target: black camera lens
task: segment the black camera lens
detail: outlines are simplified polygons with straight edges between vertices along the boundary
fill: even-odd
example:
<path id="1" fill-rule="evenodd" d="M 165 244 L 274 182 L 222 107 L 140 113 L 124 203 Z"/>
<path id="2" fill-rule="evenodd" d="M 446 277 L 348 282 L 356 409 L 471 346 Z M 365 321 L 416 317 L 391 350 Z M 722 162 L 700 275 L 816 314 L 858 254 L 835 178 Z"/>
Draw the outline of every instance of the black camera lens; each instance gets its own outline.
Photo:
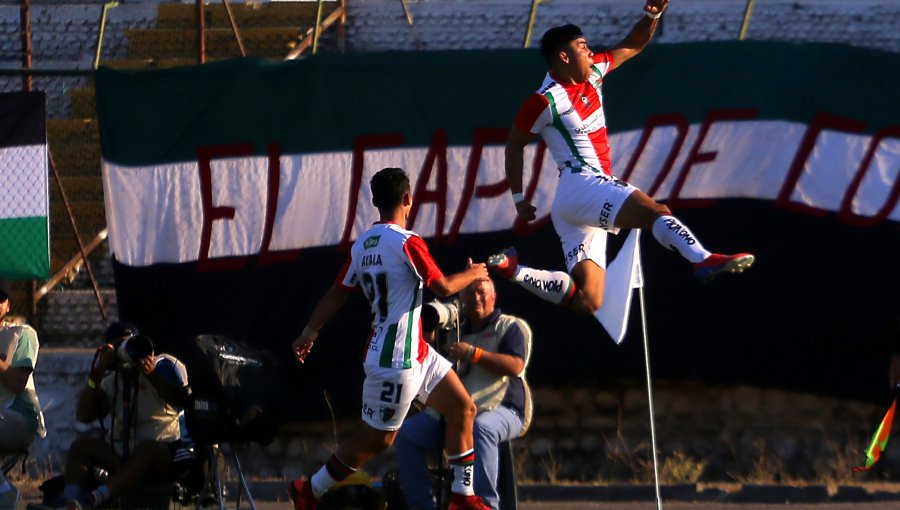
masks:
<path id="1" fill-rule="evenodd" d="M 142 335 L 137 335 L 127 340 L 124 345 L 125 350 L 129 358 L 134 361 L 147 357 L 153 354 L 154 350 L 153 344 L 149 337 Z"/>

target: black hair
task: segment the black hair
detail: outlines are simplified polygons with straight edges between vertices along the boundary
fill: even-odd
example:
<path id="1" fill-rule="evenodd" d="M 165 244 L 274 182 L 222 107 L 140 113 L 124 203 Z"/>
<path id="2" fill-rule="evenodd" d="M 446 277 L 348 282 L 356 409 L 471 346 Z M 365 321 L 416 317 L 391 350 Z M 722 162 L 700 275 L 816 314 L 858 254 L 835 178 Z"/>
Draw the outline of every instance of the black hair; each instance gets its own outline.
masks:
<path id="1" fill-rule="evenodd" d="M 540 41 L 541 54 L 548 66 L 552 63 L 558 52 L 565 48 L 571 41 L 583 36 L 582 29 L 572 23 L 560 26 L 554 27 L 546 31 L 543 35 Z"/>
<path id="2" fill-rule="evenodd" d="M 5 291 L 1 289 L 0 290 L 0 303 L 2 303 L 10 299 L 10 298 L 9 294 Z"/>
<path id="3" fill-rule="evenodd" d="M 388 167 L 377 172 L 371 179 L 370 184 L 372 195 L 372 203 L 381 211 L 391 211 L 400 205 L 404 194 L 410 191 L 410 185 L 408 177 L 402 169 L 398 168 Z"/>

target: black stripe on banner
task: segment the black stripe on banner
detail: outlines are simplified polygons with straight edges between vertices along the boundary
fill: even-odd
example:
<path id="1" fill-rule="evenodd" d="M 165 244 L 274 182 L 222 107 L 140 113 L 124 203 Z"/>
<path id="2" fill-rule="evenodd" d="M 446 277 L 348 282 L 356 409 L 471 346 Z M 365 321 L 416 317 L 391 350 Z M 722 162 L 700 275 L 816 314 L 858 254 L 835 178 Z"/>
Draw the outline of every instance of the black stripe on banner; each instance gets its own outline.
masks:
<path id="1" fill-rule="evenodd" d="M 46 97 L 44 91 L 26 92 L 4 93 L 0 94 L 0 148 L 30 145 L 46 145 L 46 120 L 45 109 Z"/>

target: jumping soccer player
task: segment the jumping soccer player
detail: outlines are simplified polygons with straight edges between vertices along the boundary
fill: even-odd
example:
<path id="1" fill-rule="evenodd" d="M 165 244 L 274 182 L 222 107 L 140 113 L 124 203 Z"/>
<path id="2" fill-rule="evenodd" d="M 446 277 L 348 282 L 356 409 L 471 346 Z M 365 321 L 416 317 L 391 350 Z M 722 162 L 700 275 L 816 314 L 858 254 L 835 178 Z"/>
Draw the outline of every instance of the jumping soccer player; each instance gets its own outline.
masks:
<path id="1" fill-rule="evenodd" d="M 485 263 L 472 264 L 463 272 L 447 276 L 437 267 L 421 237 L 405 228 L 412 203 L 408 177 L 400 168 L 385 168 L 374 175 L 371 181 L 372 201 L 379 211 L 380 219 L 353 244 L 349 257 L 334 283 L 318 304 L 301 335 L 292 345 L 297 360 L 303 362 L 311 349 L 320 329 L 338 312 L 352 289 L 360 285 L 372 308 L 372 331 L 365 354 L 364 365 L 366 376 L 363 389 L 362 418 L 364 425 L 357 434 L 342 444 L 321 469 L 308 480 L 302 479 L 291 482 L 290 491 L 295 510 L 315 509 L 316 503 L 328 489 L 349 476 L 375 455 L 392 444 L 414 398 L 440 412 L 446 420 L 445 448 L 452 471 L 450 510 L 491 510 L 473 492 L 473 423 L 476 413 L 476 407 L 448 361 L 429 348 L 423 339 L 420 321 L 423 284 L 438 296 L 447 297 L 488 276 Z"/>
<path id="2" fill-rule="evenodd" d="M 723 273 L 741 272 L 752 265 L 754 258 L 752 254 L 721 255 L 708 252 L 685 225 L 671 214 L 670 210 L 633 186 L 613 176 L 601 91 L 602 80 L 609 72 L 636 55 L 649 43 L 669 0 L 646 0 L 643 17 L 620 43 L 610 50 L 598 53 L 592 52 L 579 27 L 571 24 L 551 28 L 541 38 L 541 52 L 549 70 L 540 88 L 525 100 L 513 124 L 506 146 L 506 174 L 518 216 L 525 221 L 534 221 L 536 208 L 522 195 L 523 151 L 534 135 L 540 134 L 558 165 L 560 177 L 551 211 L 552 222 L 562 244 L 568 272 L 539 270 L 519 264 L 517 253 L 512 248 L 488 258 L 489 267 L 544 299 L 585 314 L 595 314 L 602 305 L 606 263 L 606 232 L 616 233 L 622 228 L 649 229 L 662 245 L 677 252 L 694 265 L 696 277 L 705 282 Z M 558 285 L 541 284 L 558 281 Z"/>

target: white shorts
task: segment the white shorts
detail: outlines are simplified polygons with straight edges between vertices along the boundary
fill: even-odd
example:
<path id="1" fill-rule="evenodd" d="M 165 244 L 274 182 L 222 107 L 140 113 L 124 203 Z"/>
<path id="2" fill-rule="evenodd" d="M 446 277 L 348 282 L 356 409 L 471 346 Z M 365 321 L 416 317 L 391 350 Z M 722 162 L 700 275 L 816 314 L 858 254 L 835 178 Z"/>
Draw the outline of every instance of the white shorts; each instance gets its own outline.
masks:
<path id="1" fill-rule="evenodd" d="M 363 385 L 362 406 L 362 420 L 377 430 L 394 431 L 400 428 L 414 398 L 424 403 L 437 384 L 443 379 L 451 368 L 450 362 L 430 348 L 421 365 L 408 369 L 387 368 L 375 366 L 365 366 L 366 378 Z"/>
<path id="2" fill-rule="evenodd" d="M 572 271 L 574 265 L 584 260 L 592 260 L 602 268 L 606 269 L 606 232 L 617 234 L 619 230 L 615 225 L 616 218 L 626 200 L 637 188 L 616 178 L 598 174 L 587 175 L 562 172 L 551 209 L 551 218 L 555 229 L 560 239 L 568 271 Z"/>

